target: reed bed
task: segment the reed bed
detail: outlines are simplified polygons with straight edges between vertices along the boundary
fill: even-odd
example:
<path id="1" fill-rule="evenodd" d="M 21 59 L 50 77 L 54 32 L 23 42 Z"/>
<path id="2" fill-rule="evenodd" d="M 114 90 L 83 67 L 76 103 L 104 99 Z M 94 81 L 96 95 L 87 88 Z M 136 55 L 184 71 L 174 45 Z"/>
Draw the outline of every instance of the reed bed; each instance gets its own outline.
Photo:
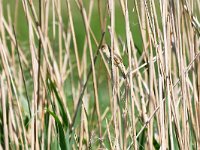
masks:
<path id="1" fill-rule="evenodd" d="M 40 0 L 36 1 L 28 0 L 0 0 L 0 114 L 0 149 L 80 149 L 151 149 L 169 149 L 174 150 L 200 149 L 200 21 L 200 0 L 161 0 L 157 1 L 151 0 L 119 0 L 91 1 L 81 0 Z"/>

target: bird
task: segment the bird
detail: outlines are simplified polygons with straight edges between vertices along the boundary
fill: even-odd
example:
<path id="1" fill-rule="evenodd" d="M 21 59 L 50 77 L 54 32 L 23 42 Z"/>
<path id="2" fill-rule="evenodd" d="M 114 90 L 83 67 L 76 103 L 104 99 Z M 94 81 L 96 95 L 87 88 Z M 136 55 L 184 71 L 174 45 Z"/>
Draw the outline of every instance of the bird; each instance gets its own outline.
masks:
<path id="1" fill-rule="evenodd" d="M 114 65 L 119 68 L 120 72 L 121 72 L 124 79 L 126 79 L 127 75 L 127 71 L 125 65 L 124 66 L 123 61 L 122 59 L 119 55 L 114 52 L 113 57 Z M 111 52 L 110 48 L 107 44 L 103 44 L 100 49 L 108 61 L 112 60 L 111 59 Z"/>

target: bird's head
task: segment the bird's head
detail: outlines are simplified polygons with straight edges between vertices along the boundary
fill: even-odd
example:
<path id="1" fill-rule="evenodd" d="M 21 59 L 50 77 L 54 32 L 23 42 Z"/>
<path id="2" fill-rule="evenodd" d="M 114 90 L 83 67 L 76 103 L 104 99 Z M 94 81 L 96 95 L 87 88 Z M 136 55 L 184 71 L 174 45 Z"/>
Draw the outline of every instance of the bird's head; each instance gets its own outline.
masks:
<path id="1" fill-rule="evenodd" d="M 107 58 L 110 58 L 110 53 L 109 48 L 107 44 L 104 44 L 102 45 L 100 50 L 102 51 L 104 55 L 106 55 Z"/>

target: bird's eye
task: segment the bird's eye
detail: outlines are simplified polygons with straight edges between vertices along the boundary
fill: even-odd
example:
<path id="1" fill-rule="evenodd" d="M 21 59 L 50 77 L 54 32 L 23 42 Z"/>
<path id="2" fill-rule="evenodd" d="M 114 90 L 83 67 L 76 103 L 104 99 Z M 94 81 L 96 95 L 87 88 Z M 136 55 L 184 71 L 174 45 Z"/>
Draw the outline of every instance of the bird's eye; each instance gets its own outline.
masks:
<path id="1" fill-rule="evenodd" d="M 106 45 L 102 45 L 101 48 L 103 51 L 106 47 Z"/>

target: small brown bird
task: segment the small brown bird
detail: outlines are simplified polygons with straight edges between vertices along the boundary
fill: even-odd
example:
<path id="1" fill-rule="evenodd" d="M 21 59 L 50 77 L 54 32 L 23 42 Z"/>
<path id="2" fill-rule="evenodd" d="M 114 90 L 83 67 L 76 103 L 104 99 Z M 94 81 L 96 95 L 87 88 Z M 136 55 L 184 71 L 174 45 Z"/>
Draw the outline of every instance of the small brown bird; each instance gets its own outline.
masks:
<path id="1" fill-rule="evenodd" d="M 126 79 L 127 72 L 122 60 L 122 59 L 118 54 L 114 53 L 113 60 L 114 58 L 114 65 L 118 67 L 123 76 L 124 79 Z M 111 53 L 109 46 L 107 44 L 103 44 L 101 47 L 101 50 L 105 56 L 108 61 L 110 61 L 111 60 L 111 56 L 110 51 Z"/>

